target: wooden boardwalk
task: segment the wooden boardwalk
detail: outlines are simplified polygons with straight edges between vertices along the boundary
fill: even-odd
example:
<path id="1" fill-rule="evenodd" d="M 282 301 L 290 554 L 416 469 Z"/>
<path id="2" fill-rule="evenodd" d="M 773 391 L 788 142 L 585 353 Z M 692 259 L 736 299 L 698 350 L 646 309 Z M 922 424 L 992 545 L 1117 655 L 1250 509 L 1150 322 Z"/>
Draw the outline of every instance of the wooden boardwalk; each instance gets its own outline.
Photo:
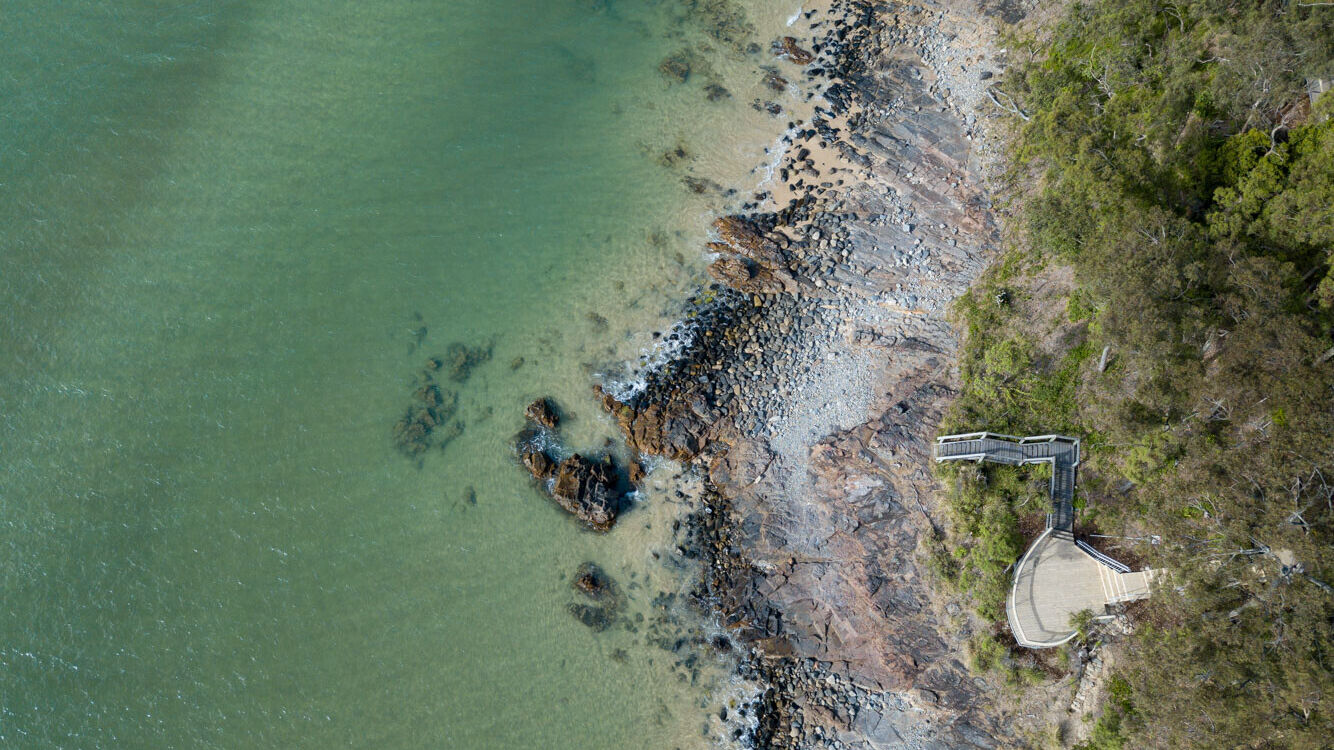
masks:
<path id="1" fill-rule="evenodd" d="M 936 461 L 959 460 L 987 461 L 1011 465 L 1047 463 L 1052 469 L 1050 488 L 1052 504 L 1047 520 L 1047 527 L 1068 532 L 1073 531 L 1074 515 L 1073 503 L 1077 469 L 1080 459 L 1080 444 L 1079 439 L 1056 435 L 1035 436 L 1022 438 L 983 432 L 938 437 L 936 449 Z"/>
<path id="2" fill-rule="evenodd" d="M 1055 434 L 1021 438 L 991 433 L 971 433 L 939 437 L 936 443 L 936 461 L 987 461 L 1011 465 L 1048 463 L 1053 471 L 1050 486 L 1051 504 L 1044 531 L 1016 564 L 1011 592 L 1007 600 L 1007 618 L 1018 644 L 1035 649 L 1060 645 L 1076 636 L 1072 616 L 1089 609 L 1098 617 L 1106 616 L 1106 605 L 1148 597 L 1154 571 L 1132 572 L 1124 565 L 1073 539 L 1075 478 L 1080 459 L 1080 440 Z"/>

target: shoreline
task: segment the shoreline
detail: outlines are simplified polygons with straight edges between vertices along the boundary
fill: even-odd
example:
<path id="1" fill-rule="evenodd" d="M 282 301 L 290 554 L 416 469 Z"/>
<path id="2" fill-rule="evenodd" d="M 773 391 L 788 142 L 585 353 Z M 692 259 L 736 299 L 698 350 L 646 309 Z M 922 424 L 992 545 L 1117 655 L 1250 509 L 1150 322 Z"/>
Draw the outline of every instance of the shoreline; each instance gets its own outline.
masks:
<path id="1" fill-rule="evenodd" d="M 953 390 L 956 337 L 946 319 L 947 307 L 985 267 L 998 239 L 984 183 L 997 154 L 985 120 L 1000 116 L 986 101 L 987 82 L 1003 70 L 990 22 L 969 4 L 871 6 L 837 0 L 811 20 L 825 35 L 811 43 L 810 79 L 826 78 L 815 118 L 788 131 L 771 180 L 742 213 L 715 221 L 710 301 L 695 309 L 694 337 L 624 402 L 598 389 L 634 453 L 667 456 L 692 466 L 707 478 L 696 509 L 686 518 L 684 552 L 702 559 L 704 572 L 695 596 L 750 652 L 739 671 L 761 686 L 754 743 L 758 748 L 837 747 L 990 747 L 996 741 L 977 704 L 984 685 L 959 662 L 962 642 L 931 604 L 930 582 L 915 560 L 918 538 L 939 526 L 923 496 L 931 493 L 930 440 Z"/>

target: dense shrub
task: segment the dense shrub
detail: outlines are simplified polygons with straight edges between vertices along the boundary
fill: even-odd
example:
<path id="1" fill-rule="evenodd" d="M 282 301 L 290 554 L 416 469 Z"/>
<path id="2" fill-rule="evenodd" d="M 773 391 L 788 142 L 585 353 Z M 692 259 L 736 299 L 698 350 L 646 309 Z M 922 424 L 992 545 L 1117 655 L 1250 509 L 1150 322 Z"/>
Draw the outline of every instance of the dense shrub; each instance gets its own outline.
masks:
<path id="1" fill-rule="evenodd" d="M 1164 542 L 1145 553 L 1171 576 L 1149 602 L 1146 618 L 1119 669 L 1121 695 L 1097 726 L 1087 747 L 1324 747 L 1334 729 L 1334 345 L 1334 94 L 1309 103 L 1307 80 L 1334 77 L 1334 8 L 1290 2 L 1101 0 L 1072 7 L 1059 24 L 1016 47 L 1031 60 L 1014 66 L 1005 86 L 1029 119 L 1016 122 L 1013 178 L 1023 192 L 1009 255 L 957 305 L 966 335 L 961 364 L 964 388 L 944 427 L 1017 433 L 1067 431 L 1088 437 L 1092 473 L 1111 486 L 1130 480 L 1127 493 L 1103 497 L 1096 517 L 1120 529 L 1159 534 Z M 956 483 L 950 498 L 959 532 L 950 545 L 965 550 L 959 579 L 973 586 L 981 613 L 998 618 L 993 572 L 1018 546 L 1013 493 L 996 482 Z M 1058 306 L 1086 332 L 1043 359 L 1017 319 L 1011 291 L 1054 263 L 1073 269 L 1076 291 L 1065 298 L 1029 300 Z M 1113 353 L 1105 372 L 1096 367 L 1104 345 Z"/>

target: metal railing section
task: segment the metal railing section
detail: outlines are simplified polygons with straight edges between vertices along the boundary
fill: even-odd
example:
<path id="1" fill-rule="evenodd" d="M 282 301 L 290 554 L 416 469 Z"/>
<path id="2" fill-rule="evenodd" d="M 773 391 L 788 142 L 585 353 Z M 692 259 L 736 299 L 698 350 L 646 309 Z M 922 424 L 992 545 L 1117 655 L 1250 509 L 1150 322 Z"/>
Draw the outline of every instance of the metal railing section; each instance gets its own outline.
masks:
<path id="1" fill-rule="evenodd" d="M 1132 571 L 1130 567 L 1093 548 L 1093 547 L 1082 540 L 1074 540 L 1077 546 L 1100 562 L 1119 573 L 1128 573 Z"/>

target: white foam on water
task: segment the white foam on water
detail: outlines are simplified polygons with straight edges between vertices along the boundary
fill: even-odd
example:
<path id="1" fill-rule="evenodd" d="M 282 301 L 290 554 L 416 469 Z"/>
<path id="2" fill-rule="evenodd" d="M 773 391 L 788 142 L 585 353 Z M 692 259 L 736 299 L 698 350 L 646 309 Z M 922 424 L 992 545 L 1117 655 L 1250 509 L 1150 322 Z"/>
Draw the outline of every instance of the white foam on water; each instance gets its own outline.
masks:
<path id="1" fill-rule="evenodd" d="M 693 321 L 681 320 L 674 323 L 665 334 L 655 341 L 651 346 L 641 350 L 641 355 L 637 363 L 629 366 L 629 371 L 626 377 L 618 378 L 603 373 L 604 390 L 619 401 L 625 402 L 635 397 L 646 388 L 648 377 L 667 364 L 679 358 L 693 340 L 696 326 Z"/>
<path id="2" fill-rule="evenodd" d="M 724 721 L 715 714 L 713 720 L 721 730 L 721 737 L 716 747 L 728 750 L 752 750 L 755 733 L 759 725 L 757 710 L 764 692 L 764 686 L 756 682 L 733 673 L 715 692 L 712 697 L 715 704 L 720 704 L 728 709 L 728 718 Z"/>
<path id="3" fill-rule="evenodd" d="M 764 175 L 757 185 L 757 189 L 762 189 L 772 182 L 779 165 L 792 139 L 802 128 L 793 125 L 778 136 L 768 150 L 770 157 L 769 161 L 759 166 Z M 791 86 L 788 93 L 792 92 Z"/>

